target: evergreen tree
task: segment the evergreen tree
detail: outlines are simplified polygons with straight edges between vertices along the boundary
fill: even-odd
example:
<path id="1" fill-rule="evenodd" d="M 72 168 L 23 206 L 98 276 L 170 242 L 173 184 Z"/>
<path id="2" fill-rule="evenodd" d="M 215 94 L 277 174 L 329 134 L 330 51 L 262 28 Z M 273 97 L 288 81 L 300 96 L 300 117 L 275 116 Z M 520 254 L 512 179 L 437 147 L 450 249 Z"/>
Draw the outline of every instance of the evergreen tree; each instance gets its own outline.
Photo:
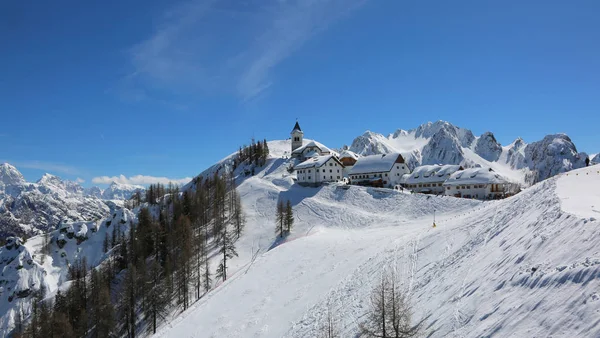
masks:
<path id="1" fill-rule="evenodd" d="M 294 221 L 293 209 L 292 208 L 290 200 L 288 200 L 285 209 L 285 215 L 284 217 L 285 219 L 286 233 L 289 234 L 293 225 Z"/>
<path id="2" fill-rule="evenodd" d="M 148 289 L 147 296 L 147 301 L 144 307 L 144 318 L 147 324 L 148 333 L 156 334 L 157 324 L 159 319 L 165 319 L 168 312 L 168 308 L 170 299 L 170 295 L 165 285 L 165 280 L 162 268 L 158 262 L 152 261 L 146 275 L 145 285 Z"/>
<path id="3" fill-rule="evenodd" d="M 237 252 L 236 252 L 232 235 L 225 225 L 222 230 L 220 236 L 220 247 L 219 251 L 222 257 L 221 261 L 217 268 L 216 275 L 217 278 L 221 278 L 224 282 L 227 278 L 227 260 L 238 256 Z"/>
<path id="4" fill-rule="evenodd" d="M 276 233 L 278 237 L 282 238 L 284 234 L 284 230 L 285 216 L 284 208 L 285 208 L 282 200 L 280 200 L 277 205 L 276 218 L 276 225 L 277 223 L 276 229 Z"/>

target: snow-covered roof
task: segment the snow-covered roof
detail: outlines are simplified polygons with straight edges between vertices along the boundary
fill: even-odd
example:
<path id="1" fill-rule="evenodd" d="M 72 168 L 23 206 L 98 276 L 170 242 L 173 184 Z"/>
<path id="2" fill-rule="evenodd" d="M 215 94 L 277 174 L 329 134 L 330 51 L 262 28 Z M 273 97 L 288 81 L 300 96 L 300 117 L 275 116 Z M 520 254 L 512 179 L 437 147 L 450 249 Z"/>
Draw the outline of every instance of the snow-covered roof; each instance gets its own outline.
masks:
<path id="1" fill-rule="evenodd" d="M 341 159 L 346 158 L 352 158 L 358 161 L 359 155 L 352 151 L 348 150 L 343 150 L 340 154 L 339 158 Z"/>
<path id="2" fill-rule="evenodd" d="M 328 161 L 333 158 L 336 162 L 340 162 L 332 155 L 326 155 L 324 156 L 317 156 L 309 159 L 299 164 L 294 167 L 295 170 L 311 168 L 316 167 L 320 167 L 326 163 Z"/>
<path id="3" fill-rule="evenodd" d="M 402 183 L 410 184 L 419 183 L 436 182 L 445 181 L 448 177 L 448 176 L 462 169 L 461 165 L 423 165 L 415 168 L 412 173 L 403 175 L 400 181 Z"/>
<path id="4" fill-rule="evenodd" d="M 384 154 L 372 155 L 358 158 L 356 163 L 351 170 L 349 174 L 351 175 L 356 174 L 376 173 L 383 172 L 387 172 L 391 170 L 393 166 L 396 162 L 399 157 L 401 157 L 401 163 L 405 163 L 403 157 L 398 153 L 391 153 L 389 154 Z"/>
<path id="5" fill-rule="evenodd" d="M 320 143 L 316 141 L 311 141 L 293 151 L 292 153 L 302 153 L 306 148 L 310 148 L 314 147 L 319 148 L 322 153 L 331 153 L 331 150 L 327 147 Z"/>
<path id="6" fill-rule="evenodd" d="M 460 171 L 458 171 L 453 174 L 444 182 L 444 186 L 451 186 L 469 184 L 490 184 L 488 183 L 498 184 L 509 183 L 505 178 L 500 175 L 489 168 L 471 168 Z"/>

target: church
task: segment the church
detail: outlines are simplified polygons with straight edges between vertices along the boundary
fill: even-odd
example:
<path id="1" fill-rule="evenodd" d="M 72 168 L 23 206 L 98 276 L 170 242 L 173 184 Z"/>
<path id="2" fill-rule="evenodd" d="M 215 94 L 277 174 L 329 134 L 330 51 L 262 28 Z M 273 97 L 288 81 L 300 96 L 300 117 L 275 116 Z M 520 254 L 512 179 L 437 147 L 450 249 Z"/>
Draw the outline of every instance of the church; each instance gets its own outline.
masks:
<path id="1" fill-rule="evenodd" d="M 304 186 L 318 186 L 327 182 L 338 182 L 342 181 L 344 173 L 344 166 L 338 158 L 336 153 L 317 141 L 310 141 L 306 142 L 303 138 L 304 134 L 297 121 L 291 133 L 291 156 L 301 163 L 294 166 L 297 177 L 297 184 Z"/>
<path id="2" fill-rule="evenodd" d="M 300 161 L 304 161 L 315 156 L 336 155 L 329 148 L 320 143 L 316 141 L 310 141 L 305 143 L 303 138 L 304 134 L 300 127 L 297 121 L 291 133 L 291 157 L 299 159 Z"/>

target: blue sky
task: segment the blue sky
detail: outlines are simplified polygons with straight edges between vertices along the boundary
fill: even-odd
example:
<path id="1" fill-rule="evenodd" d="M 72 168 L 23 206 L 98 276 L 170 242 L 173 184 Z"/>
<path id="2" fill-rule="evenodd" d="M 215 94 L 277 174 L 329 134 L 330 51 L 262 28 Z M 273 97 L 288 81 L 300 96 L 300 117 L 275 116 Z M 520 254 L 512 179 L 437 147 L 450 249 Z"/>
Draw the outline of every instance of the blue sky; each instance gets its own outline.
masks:
<path id="1" fill-rule="evenodd" d="M 600 117 L 600 2 L 596 1 L 405 1 L 377 0 L 125 1 L 6 1 L 0 2 L 0 143 L 0 161 L 14 163 L 29 180 L 37 180 L 45 171 L 70 179 L 81 178 L 86 186 L 104 176 L 146 176 L 122 180 L 138 184 L 162 177 L 185 180 L 238 148 L 251 138 L 286 139 L 297 117 L 306 135 L 335 148 L 350 142 L 367 129 L 387 135 L 398 128 L 410 129 L 428 121 L 443 119 L 479 134 L 491 130 L 503 145 L 519 136 L 531 143 L 550 133 L 564 132 L 570 135 L 580 151 L 600 152 L 597 134 Z"/>

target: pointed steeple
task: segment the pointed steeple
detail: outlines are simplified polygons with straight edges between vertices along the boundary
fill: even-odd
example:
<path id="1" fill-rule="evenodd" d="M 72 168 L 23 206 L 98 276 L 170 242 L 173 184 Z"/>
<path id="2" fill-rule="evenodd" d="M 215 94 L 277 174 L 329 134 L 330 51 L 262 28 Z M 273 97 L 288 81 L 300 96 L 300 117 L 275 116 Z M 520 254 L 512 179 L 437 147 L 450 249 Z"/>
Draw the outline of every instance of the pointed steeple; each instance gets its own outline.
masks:
<path id="1" fill-rule="evenodd" d="M 295 125 L 292 131 L 292 133 L 296 131 L 300 131 L 300 132 L 302 131 L 299 125 L 298 121 L 296 121 Z"/>

